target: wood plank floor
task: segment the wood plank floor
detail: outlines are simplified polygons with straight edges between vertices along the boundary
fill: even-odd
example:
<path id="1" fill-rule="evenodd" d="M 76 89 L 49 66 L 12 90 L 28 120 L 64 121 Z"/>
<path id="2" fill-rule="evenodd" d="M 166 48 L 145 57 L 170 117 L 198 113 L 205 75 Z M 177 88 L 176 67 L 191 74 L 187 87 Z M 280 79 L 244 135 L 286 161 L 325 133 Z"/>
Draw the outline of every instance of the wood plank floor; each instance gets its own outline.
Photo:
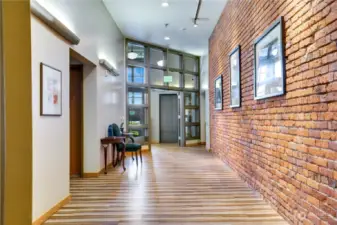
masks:
<path id="1" fill-rule="evenodd" d="M 80 225 L 88 224 L 95 225 L 200 225 L 283 225 L 289 224 L 280 216 L 252 190 L 233 172 L 222 162 L 200 147 L 180 148 L 170 145 L 157 145 L 153 147 L 152 153 L 144 154 L 143 164 L 136 167 L 136 162 L 128 158 L 126 173 L 121 168 L 111 169 L 107 175 L 102 175 L 98 178 L 78 179 L 71 180 L 71 187 L 72 201 L 49 219 L 45 224 Z"/>

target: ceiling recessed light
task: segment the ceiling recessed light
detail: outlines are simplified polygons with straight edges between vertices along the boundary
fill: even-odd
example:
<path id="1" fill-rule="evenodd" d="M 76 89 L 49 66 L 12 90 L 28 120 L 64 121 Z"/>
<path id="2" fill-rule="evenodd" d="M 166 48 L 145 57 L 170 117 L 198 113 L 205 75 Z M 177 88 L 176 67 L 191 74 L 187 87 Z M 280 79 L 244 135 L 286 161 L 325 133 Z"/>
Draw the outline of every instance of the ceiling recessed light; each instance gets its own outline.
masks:
<path id="1" fill-rule="evenodd" d="M 169 3 L 167 2 L 162 2 L 161 6 L 164 7 L 168 7 L 169 5 Z"/>
<path id="2" fill-rule="evenodd" d="M 170 37 L 167 36 L 163 38 L 166 40 L 170 40 Z"/>

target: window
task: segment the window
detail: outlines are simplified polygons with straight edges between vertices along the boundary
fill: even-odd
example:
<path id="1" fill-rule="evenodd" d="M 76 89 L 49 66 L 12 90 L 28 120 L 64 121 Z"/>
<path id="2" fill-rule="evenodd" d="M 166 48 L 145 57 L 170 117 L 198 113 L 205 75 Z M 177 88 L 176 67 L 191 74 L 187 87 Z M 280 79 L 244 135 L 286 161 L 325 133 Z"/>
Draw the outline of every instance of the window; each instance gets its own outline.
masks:
<path id="1" fill-rule="evenodd" d="M 198 106 L 199 104 L 199 98 L 197 93 L 195 92 L 187 92 L 189 93 L 184 93 L 185 99 L 185 106 Z"/>
<path id="2" fill-rule="evenodd" d="M 143 97 L 142 92 L 129 92 L 128 96 L 129 100 L 129 104 L 143 104 Z"/>
<path id="3" fill-rule="evenodd" d="M 153 85 L 158 85 L 162 86 L 164 81 L 164 72 L 163 70 L 155 69 L 150 69 L 150 84 Z"/>
<path id="4" fill-rule="evenodd" d="M 198 76 L 193 75 L 189 74 L 185 74 L 185 88 L 188 89 L 198 89 Z"/>
<path id="5" fill-rule="evenodd" d="M 181 74 L 178 72 L 170 72 L 169 70 L 168 75 L 168 76 L 172 76 L 172 82 L 168 84 L 168 86 L 173 87 L 178 87 L 182 86 L 180 85 L 181 81 L 180 83 L 181 79 Z"/>
<path id="6" fill-rule="evenodd" d="M 196 123 L 200 122 L 199 111 L 199 109 L 185 109 L 185 122 L 188 123 Z"/>
<path id="7" fill-rule="evenodd" d="M 184 68 L 186 71 L 197 72 L 198 72 L 198 64 L 196 59 L 191 57 L 186 57 L 185 55 L 184 60 Z"/>
<path id="8" fill-rule="evenodd" d="M 146 88 L 136 87 L 129 87 L 128 90 L 128 104 L 131 105 L 144 105 L 148 104 L 148 93 Z"/>
<path id="9" fill-rule="evenodd" d="M 171 68 L 177 69 L 181 69 L 181 65 L 180 61 L 181 59 L 180 55 L 171 53 L 168 53 L 168 67 Z"/>
<path id="10" fill-rule="evenodd" d="M 187 140 L 194 139 L 199 139 L 200 137 L 200 127 L 198 126 L 186 126 L 185 129 L 185 136 Z"/>
<path id="11" fill-rule="evenodd" d="M 135 67 L 129 66 L 128 69 L 128 82 L 131 83 L 143 84 L 146 83 L 145 80 L 145 69 L 141 67 Z"/>
<path id="12" fill-rule="evenodd" d="M 161 67 L 165 67 L 166 62 L 165 64 L 164 52 L 162 50 L 151 48 L 150 51 L 150 63 L 152 66 Z"/>
<path id="13" fill-rule="evenodd" d="M 139 108 L 130 107 L 128 110 L 128 117 L 129 125 L 142 125 L 147 124 L 148 110 L 148 108 Z"/>
<path id="14" fill-rule="evenodd" d="M 132 43 L 128 43 L 128 47 L 127 54 L 128 59 L 133 61 L 141 63 L 145 63 L 145 47 L 143 45 Z"/>

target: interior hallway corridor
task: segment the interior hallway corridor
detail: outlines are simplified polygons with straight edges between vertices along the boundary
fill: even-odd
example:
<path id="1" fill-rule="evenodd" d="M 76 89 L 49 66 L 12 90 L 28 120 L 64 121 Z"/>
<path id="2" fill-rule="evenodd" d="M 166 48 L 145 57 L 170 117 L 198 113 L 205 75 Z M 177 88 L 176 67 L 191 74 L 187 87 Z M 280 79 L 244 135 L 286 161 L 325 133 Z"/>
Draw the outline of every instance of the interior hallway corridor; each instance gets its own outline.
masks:
<path id="1" fill-rule="evenodd" d="M 155 145 L 152 150 L 152 154 L 143 154 L 143 164 L 136 167 L 136 161 L 132 162 L 128 156 L 126 163 L 127 171 L 123 173 L 122 168 L 110 169 L 107 175 L 102 175 L 98 178 L 78 179 L 71 180 L 71 187 L 72 201 L 48 220 L 45 224 L 56 224 L 127 225 L 159 225 L 163 224 L 168 225 L 196 225 L 200 224 L 211 225 L 243 225 L 284 225 L 288 223 L 271 208 L 257 193 L 252 190 L 233 172 L 222 162 L 200 147 L 180 148 L 169 145 Z"/>

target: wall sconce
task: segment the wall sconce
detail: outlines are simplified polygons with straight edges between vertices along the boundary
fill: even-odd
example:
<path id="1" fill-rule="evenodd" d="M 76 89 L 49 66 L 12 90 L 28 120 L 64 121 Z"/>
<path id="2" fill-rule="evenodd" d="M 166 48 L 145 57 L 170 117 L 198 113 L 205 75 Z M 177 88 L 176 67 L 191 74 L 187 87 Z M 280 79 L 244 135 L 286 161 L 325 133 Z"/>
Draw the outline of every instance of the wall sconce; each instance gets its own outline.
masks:
<path id="1" fill-rule="evenodd" d="M 33 0 L 32 2 L 31 0 L 31 13 L 41 20 L 42 21 L 52 29 L 59 34 L 73 45 L 77 45 L 80 41 L 79 37 L 70 30 L 61 22 L 56 18 L 48 11 L 37 2 L 38 1 Z"/>
<path id="2" fill-rule="evenodd" d="M 104 59 L 100 59 L 99 62 L 100 65 L 107 69 L 107 71 L 113 75 L 114 76 L 119 76 L 119 74 L 117 70 L 107 61 Z"/>

